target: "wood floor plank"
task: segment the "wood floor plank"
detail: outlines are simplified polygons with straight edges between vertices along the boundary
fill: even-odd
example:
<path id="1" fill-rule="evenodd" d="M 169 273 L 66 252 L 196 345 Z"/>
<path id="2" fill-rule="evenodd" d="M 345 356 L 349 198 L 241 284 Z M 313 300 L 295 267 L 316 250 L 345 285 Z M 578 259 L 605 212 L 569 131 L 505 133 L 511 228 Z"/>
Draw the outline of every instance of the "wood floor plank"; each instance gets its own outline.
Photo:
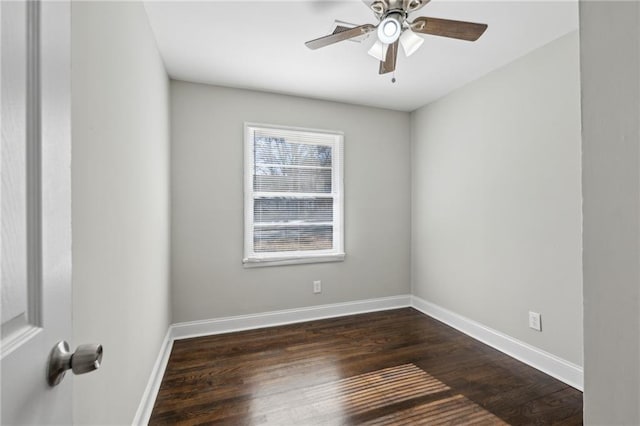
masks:
<path id="1" fill-rule="evenodd" d="M 571 424 L 582 424 L 582 393 L 410 308 L 406 308 L 262 329 L 175 341 L 149 424 L 174 424 L 189 425 L 212 424 L 248 425 L 367 424 Z"/>

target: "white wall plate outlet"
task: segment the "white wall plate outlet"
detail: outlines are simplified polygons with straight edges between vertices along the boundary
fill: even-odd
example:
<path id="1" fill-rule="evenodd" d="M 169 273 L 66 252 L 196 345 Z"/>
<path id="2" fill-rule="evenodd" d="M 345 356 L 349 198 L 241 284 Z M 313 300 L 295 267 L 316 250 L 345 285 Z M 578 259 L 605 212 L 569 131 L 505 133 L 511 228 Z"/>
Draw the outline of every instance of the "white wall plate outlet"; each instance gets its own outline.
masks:
<path id="1" fill-rule="evenodd" d="M 322 285 L 320 280 L 316 280 L 318 281 L 313 281 L 313 293 L 317 294 L 322 292 Z"/>
<path id="2" fill-rule="evenodd" d="M 540 313 L 529 311 L 529 327 L 535 330 L 540 331 L 541 331 L 541 317 Z"/>

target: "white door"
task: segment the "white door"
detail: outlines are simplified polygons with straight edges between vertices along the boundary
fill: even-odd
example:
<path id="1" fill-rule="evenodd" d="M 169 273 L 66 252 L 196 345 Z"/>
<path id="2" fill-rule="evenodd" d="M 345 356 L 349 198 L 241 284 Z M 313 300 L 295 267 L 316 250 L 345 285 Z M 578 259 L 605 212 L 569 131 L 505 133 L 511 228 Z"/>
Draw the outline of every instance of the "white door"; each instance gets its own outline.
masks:
<path id="1" fill-rule="evenodd" d="M 0 1 L 1 32 L 1 111 L 2 143 L 0 153 L 1 190 L 0 194 L 2 311 L 1 358 L 1 424 L 72 424 L 71 398 L 72 382 L 69 376 L 54 388 L 47 383 L 47 359 L 52 348 L 59 340 L 71 340 L 71 239 L 70 142 L 70 3 L 66 1 Z"/>

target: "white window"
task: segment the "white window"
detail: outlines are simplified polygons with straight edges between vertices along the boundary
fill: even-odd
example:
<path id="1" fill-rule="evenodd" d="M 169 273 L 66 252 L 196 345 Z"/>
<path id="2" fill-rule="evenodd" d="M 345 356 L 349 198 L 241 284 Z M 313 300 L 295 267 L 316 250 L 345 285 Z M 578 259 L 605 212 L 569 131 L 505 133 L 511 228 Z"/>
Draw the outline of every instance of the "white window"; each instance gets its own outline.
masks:
<path id="1" fill-rule="evenodd" d="M 243 262 L 248 266 L 259 266 L 344 260 L 343 203 L 343 133 L 246 123 L 245 128 L 245 254 Z"/>

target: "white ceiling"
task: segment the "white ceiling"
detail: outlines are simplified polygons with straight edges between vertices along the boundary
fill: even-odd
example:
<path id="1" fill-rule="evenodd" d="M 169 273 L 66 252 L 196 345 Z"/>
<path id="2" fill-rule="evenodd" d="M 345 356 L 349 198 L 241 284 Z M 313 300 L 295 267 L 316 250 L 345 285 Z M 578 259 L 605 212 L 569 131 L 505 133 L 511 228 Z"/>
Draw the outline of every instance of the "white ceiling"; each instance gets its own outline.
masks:
<path id="1" fill-rule="evenodd" d="M 378 62 L 366 52 L 375 39 L 373 35 L 361 43 L 346 41 L 314 51 L 307 49 L 304 42 L 330 33 L 335 19 L 357 24 L 378 23 L 373 14 L 361 0 L 325 1 L 146 1 L 146 10 L 169 75 L 175 79 L 232 87 L 252 89 L 408 111 L 414 110 L 559 37 L 578 28 L 578 1 L 481 1 L 434 0 L 409 17 L 428 16 L 489 24 L 488 29 L 476 43 L 424 35 L 426 41 L 414 55 L 407 59 L 400 51 L 396 73 L 397 83 L 391 83 L 391 74 L 378 76 Z"/>

